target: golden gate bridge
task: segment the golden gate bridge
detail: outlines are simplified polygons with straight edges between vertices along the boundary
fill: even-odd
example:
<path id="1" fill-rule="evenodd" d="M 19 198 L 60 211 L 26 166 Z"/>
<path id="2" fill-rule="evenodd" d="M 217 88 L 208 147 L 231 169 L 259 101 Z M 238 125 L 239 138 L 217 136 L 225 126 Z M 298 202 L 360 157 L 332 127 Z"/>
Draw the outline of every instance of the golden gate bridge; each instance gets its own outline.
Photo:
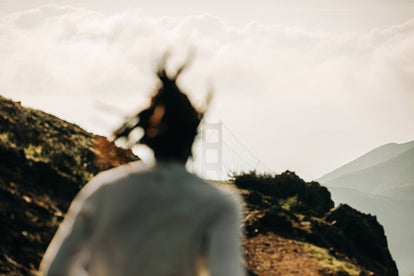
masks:
<path id="1" fill-rule="evenodd" d="M 215 180 L 224 180 L 230 178 L 230 174 L 243 172 L 256 171 L 262 173 L 269 173 L 272 171 L 246 147 L 231 131 L 222 121 L 215 123 L 211 123 L 203 122 L 200 127 L 200 136 L 196 144 L 193 158 L 186 164 L 189 170 L 198 174 L 203 178 Z"/>

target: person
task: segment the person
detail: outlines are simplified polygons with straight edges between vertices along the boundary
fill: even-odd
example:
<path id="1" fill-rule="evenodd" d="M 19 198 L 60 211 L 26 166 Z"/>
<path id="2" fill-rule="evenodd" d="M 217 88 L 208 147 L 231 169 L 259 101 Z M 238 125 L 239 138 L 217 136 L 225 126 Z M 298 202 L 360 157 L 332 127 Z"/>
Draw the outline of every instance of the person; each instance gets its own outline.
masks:
<path id="1" fill-rule="evenodd" d="M 185 163 L 191 155 L 191 147 L 204 114 L 193 107 L 187 96 L 177 87 L 176 80 L 184 67 L 180 68 L 174 77 L 169 77 L 163 65 L 157 72 L 160 84 L 151 100 L 150 106 L 127 120 L 115 133 L 116 138 L 128 138 L 132 130 L 138 127 L 143 129 L 144 134 L 139 143 L 148 145 L 154 152 L 156 163 L 150 166 L 139 161 L 130 163 L 98 174 L 76 196 L 44 256 L 40 266 L 41 275 L 155 275 L 159 276 L 168 275 L 209 275 L 236 276 L 246 274 L 242 265 L 240 232 L 241 226 L 241 199 L 236 193 L 224 190 L 213 185 L 188 172 L 185 168 Z"/>

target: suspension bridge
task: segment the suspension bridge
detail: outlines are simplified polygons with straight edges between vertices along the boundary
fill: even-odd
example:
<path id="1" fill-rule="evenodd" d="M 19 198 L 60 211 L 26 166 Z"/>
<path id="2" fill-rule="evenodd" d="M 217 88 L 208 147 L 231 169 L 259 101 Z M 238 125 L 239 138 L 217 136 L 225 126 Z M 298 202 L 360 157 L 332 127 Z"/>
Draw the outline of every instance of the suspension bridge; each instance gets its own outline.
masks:
<path id="1" fill-rule="evenodd" d="M 197 173 L 203 178 L 215 180 L 224 180 L 229 178 L 232 173 L 248 172 L 254 170 L 261 173 L 268 173 L 272 171 L 250 151 L 230 130 L 222 121 L 215 123 L 211 123 L 203 122 L 200 127 L 200 132 L 201 136 L 195 147 L 193 159 L 188 162 L 187 166 L 189 170 Z"/>

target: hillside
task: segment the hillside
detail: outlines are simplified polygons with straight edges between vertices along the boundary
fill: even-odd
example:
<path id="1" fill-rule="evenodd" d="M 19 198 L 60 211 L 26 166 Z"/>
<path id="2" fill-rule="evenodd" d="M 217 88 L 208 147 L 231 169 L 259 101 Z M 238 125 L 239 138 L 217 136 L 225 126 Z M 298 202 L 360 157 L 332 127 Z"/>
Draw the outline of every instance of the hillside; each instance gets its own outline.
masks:
<path id="1" fill-rule="evenodd" d="M 322 183 L 326 183 L 347 174 L 362 170 L 376 165 L 384 162 L 395 157 L 408 150 L 414 148 L 414 141 L 400 144 L 395 143 L 391 143 L 380 146 L 356 159 L 338 168 L 333 171 L 328 173 L 316 180 L 317 181 Z"/>
<path id="2" fill-rule="evenodd" d="M 405 183 L 384 191 L 382 194 L 393 198 L 399 200 L 406 200 L 414 202 L 414 180 L 410 180 L 406 183 Z"/>
<path id="3" fill-rule="evenodd" d="M 34 275 L 44 252 L 74 196 L 91 177 L 100 171 L 137 159 L 131 151 L 120 149 L 103 137 L 96 136 L 83 130 L 77 126 L 40 111 L 23 107 L 18 103 L 0 97 L 0 230 L 3 234 L 0 238 L 0 274 L 13 275 Z M 292 172 L 287 171 L 281 175 L 269 176 L 259 176 L 253 173 L 236 176 L 233 183 L 222 184 L 237 190 L 245 198 L 245 232 L 244 247 L 246 258 L 246 265 L 251 275 L 398 275 L 397 269 L 388 249 L 387 240 L 382 227 L 373 216 L 363 214 L 347 205 L 341 205 L 333 209 L 333 202 L 327 189 L 316 182 L 306 183 Z"/>
<path id="4" fill-rule="evenodd" d="M 305 182 L 293 172 L 287 171 L 279 175 L 257 175 L 253 172 L 236 176 L 234 180 L 234 185 L 243 196 L 245 201 L 245 227 L 246 233 L 245 248 L 248 269 L 256 275 L 330 275 L 398 275 L 397 269 L 388 249 L 383 227 L 378 223 L 375 217 L 360 212 L 347 205 L 339 205 L 335 209 L 328 190 L 316 182 Z M 280 244 L 290 245 L 286 248 L 280 248 Z M 319 265 L 315 272 L 315 263 Z M 283 266 L 287 270 L 278 270 Z"/>
<path id="5" fill-rule="evenodd" d="M 414 211 L 414 141 L 402 144 L 387 144 L 376 149 L 318 179 L 320 183 L 327 186 L 332 195 L 333 200 L 338 204 L 343 203 L 349 204 L 362 211 L 377 216 L 379 221 L 385 228 L 387 235 L 390 249 L 397 263 L 401 276 L 411 276 L 414 272 L 414 249 L 414 236 L 412 231 L 414 224 L 411 218 Z"/>
<path id="6" fill-rule="evenodd" d="M 36 271 L 44 251 L 54 234 L 67 209 L 70 202 L 82 186 L 94 175 L 100 171 L 137 159 L 131 151 L 120 149 L 103 137 L 97 136 L 87 132 L 77 126 L 40 111 L 23 107 L 19 104 L 4 98 L 0 96 L 0 233 L 0 275 L 31 275 Z"/>

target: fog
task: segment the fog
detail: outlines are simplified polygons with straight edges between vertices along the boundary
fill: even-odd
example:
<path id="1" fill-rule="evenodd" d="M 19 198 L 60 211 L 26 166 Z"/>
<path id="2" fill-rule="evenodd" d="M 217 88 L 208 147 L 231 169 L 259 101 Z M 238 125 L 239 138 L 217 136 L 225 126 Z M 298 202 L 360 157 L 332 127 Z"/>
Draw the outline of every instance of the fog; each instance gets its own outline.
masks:
<path id="1" fill-rule="evenodd" d="M 0 25 L 0 93 L 25 105 L 41 109 L 78 124 L 90 131 L 107 135 L 119 124 L 125 115 L 145 106 L 156 83 L 153 72 L 161 55 L 168 51 L 172 52 L 168 69 L 172 71 L 184 61 L 189 51 L 194 50 L 196 54 L 191 67 L 183 74 L 179 82 L 196 104 L 202 105 L 209 90 L 214 90 L 214 100 L 207 117 L 210 122 L 222 120 L 246 147 L 275 172 L 293 170 L 306 180 L 314 179 L 380 145 L 390 142 L 406 142 L 414 138 L 414 18 L 414 14 L 407 1 L 395 1 L 394 11 L 401 11 L 382 21 L 379 15 L 367 20 L 366 15 L 385 12 L 380 6 L 371 7 L 352 2 L 352 7 L 332 6 L 324 10 L 322 1 L 314 1 L 315 7 L 292 5 L 286 8 L 271 6 L 278 16 L 272 21 L 268 11 L 264 11 L 261 19 L 258 7 L 251 9 L 250 19 L 242 16 L 248 12 L 248 5 L 233 17 L 228 15 L 236 4 L 191 6 L 182 1 L 173 8 L 158 2 L 158 13 L 154 6 L 128 7 L 128 1 L 121 2 L 126 6 L 100 5 L 93 1 L 78 2 L 62 1 L 57 4 L 43 4 L 49 1 L 22 2 L 1 5 L 3 10 Z M 283 12 L 292 16 L 282 16 Z"/>

